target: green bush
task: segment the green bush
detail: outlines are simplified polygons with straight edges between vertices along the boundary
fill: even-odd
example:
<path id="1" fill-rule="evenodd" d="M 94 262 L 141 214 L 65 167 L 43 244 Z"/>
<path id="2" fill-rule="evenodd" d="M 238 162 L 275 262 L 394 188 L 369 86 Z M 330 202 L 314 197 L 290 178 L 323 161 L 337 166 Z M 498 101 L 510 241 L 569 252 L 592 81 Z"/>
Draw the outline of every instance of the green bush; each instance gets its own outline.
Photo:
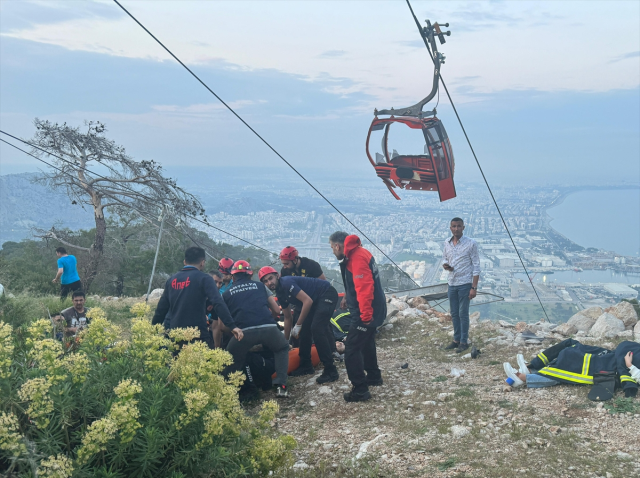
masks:
<path id="1" fill-rule="evenodd" d="M 40 319 L 14 328 L 6 322 L 0 322 L 0 470 L 10 476 L 67 478 L 72 477 L 207 477 L 260 476 L 288 467 L 295 442 L 290 436 L 277 436 L 270 428 L 278 409 L 275 401 L 266 402 L 256 417 L 247 416 L 239 404 L 237 390 L 243 379 L 238 372 L 225 379 L 219 372 L 232 361 L 228 352 L 209 349 L 203 342 L 191 340 L 200 334 L 196 329 L 177 329 L 167 339 L 160 326 L 152 326 L 149 320 L 150 307 L 137 303 L 130 311 L 137 316 L 131 320 L 130 334 L 125 340 L 121 327 L 109 321 L 99 307 L 90 310 L 91 323 L 77 338 L 63 343 L 53 338 L 55 332 L 49 319 Z M 187 343 L 175 357 L 178 342 Z"/>

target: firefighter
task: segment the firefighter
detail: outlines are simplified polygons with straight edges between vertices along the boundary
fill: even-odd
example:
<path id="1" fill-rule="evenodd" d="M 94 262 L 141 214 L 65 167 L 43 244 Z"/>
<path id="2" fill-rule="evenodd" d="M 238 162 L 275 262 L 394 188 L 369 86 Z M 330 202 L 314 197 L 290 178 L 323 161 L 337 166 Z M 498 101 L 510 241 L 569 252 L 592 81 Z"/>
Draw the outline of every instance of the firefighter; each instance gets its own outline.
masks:
<path id="1" fill-rule="evenodd" d="M 332 382 L 338 380 L 339 376 L 337 369 L 334 364 L 331 345 L 327 332 L 331 318 L 338 301 L 338 294 L 328 281 L 307 277 L 291 276 L 281 277 L 273 267 L 266 266 L 260 269 L 259 278 L 269 289 L 275 292 L 285 317 L 285 338 L 300 336 L 300 367 L 290 375 L 297 376 L 313 374 L 314 370 L 311 360 L 312 337 L 324 368 L 322 375 L 315 380 L 318 384 Z M 292 305 L 300 310 L 299 318 L 294 323 L 290 309 Z"/>
<path id="2" fill-rule="evenodd" d="M 348 332 L 345 347 L 345 364 L 353 389 L 343 395 L 346 402 L 366 401 L 371 398 L 368 386 L 378 386 L 383 384 L 380 370 L 378 366 L 375 340 L 376 328 L 382 324 L 387 315 L 386 300 L 375 261 L 371 253 L 362 247 L 359 237 L 338 230 L 330 236 L 329 242 L 334 254 L 339 261 L 345 290 L 347 307 L 354 321 Z"/>

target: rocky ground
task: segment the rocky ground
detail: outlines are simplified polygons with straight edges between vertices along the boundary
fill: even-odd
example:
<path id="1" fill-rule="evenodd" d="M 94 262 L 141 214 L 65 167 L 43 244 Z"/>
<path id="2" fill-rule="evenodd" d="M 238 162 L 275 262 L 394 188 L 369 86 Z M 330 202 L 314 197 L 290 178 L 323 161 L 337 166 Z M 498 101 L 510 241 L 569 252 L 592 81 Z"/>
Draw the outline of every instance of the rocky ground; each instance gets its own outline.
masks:
<path id="1" fill-rule="evenodd" d="M 520 352 L 529 358 L 568 335 L 578 333 L 577 339 L 612 347 L 622 340 L 632 340 L 634 323 L 625 305 L 605 311 L 589 310 L 571 324 L 576 330 L 563 326 L 557 331 L 552 324 L 510 324 L 472 319 L 471 341 L 483 352 L 476 360 L 442 350 L 451 340 L 452 330 L 450 318 L 419 303 L 408 304 L 394 299 L 389 306 L 391 323 L 378 335 L 378 355 L 385 385 L 372 389 L 373 399 L 366 403 L 346 404 L 341 395 L 350 388 L 343 365 L 339 366 L 341 380 L 324 386 L 317 385 L 313 376 L 290 379 L 292 398 L 281 402 L 281 411 L 275 427 L 297 439 L 296 464 L 285 476 L 373 476 L 510 477 L 640 477 L 640 398 L 626 400 L 619 394 L 611 402 L 595 403 L 587 399 L 588 387 L 563 385 L 544 389 L 512 389 L 504 384 L 503 362 L 509 361 L 516 367 L 515 355 Z M 574 324 L 579 321 L 584 330 L 579 330 Z M 600 326 L 591 332 L 599 320 Z"/>

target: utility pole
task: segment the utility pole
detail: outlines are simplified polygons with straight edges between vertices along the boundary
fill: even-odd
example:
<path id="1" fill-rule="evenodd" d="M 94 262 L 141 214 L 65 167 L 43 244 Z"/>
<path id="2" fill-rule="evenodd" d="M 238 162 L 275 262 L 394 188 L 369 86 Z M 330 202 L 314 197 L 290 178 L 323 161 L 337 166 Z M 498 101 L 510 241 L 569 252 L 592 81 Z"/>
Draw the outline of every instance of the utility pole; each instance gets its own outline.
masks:
<path id="1" fill-rule="evenodd" d="M 149 296 L 151 291 L 152 283 L 155 272 L 159 251 L 163 229 L 163 227 L 165 216 L 165 210 L 163 206 L 160 217 L 160 226 L 155 255 L 152 270 L 147 293 L 145 300 L 145 302 L 148 302 Z"/>

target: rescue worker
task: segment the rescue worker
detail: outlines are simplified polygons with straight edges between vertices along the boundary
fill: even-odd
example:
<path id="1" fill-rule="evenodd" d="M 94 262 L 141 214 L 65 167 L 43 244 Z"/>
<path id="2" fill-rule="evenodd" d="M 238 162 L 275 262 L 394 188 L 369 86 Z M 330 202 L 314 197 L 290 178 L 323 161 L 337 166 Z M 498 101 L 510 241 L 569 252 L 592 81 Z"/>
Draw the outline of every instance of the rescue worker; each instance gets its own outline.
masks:
<path id="1" fill-rule="evenodd" d="M 234 264 L 233 260 L 229 258 L 224 258 L 219 260 L 218 269 L 218 273 L 222 279 L 214 279 L 221 295 L 233 285 L 233 275 L 231 274 L 231 270 Z M 210 314 L 210 327 L 214 342 L 215 348 L 222 348 L 228 339 L 224 341 L 223 323 L 212 314 Z"/>
<path id="2" fill-rule="evenodd" d="M 259 344 L 273 352 L 276 376 L 272 383 L 277 387 L 276 396 L 280 398 L 288 397 L 287 380 L 289 345 L 284 336 L 280 331 L 274 318 L 279 315 L 280 310 L 273 297 L 267 290 L 263 283 L 251 280 L 253 272 L 249 262 L 240 259 L 233 266 L 231 272 L 234 278 L 233 283 L 223 294 L 223 298 L 237 326 L 242 330 L 243 338 L 240 342 L 234 336 L 225 349 L 232 355 L 234 363 L 227 368 L 227 373 L 243 369 L 250 349 L 254 346 Z"/>
<path id="3" fill-rule="evenodd" d="M 316 278 L 320 279 L 327 280 L 319 263 L 309 258 L 300 256 L 296 248 L 292 246 L 286 246 L 280 253 L 279 257 L 282 264 L 280 276 L 296 276 Z M 300 310 L 294 307 L 292 310 L 293 316 L 293 321 L 296 322 L 300 314 Z M 329 324 L 327 330 L 327 335 L 332 345 L 332 351 L 336 350 L 331 339 L 332 333 Z M 308 329 L 304 329 L 301 333 L 302 335 L 300 340 L 310 340 L 306 336 Z M 299 341 L 294 339 L 291 343 L 294 347 L 299 346 Z"/>
<path id="4" fill-rule="evenodd" d="M 345 290 L 347 307 L 354 321 L 349 330 L 345 344 L 345 363 L 349 379 L 353 387 L 351 391 L 343 394 L 346 402 L 366 401 L 371 398 L 368 386 L 378 386 L 383 384 L 380 370 L 378 366 L 375 340 L 376 328 L 382 324 L 386 316 L 386 300 L 375 261 L 371 253 L 362 247 L 359 237 L 338 230 L 330 236 L 329 242 L 333 252 L 339 262 Z"/>
<path id="5" fill-rule="evenodd" d="M 560 383 L 595 385 L 589 395 L 589 399 L 601 401 L 612 397 L 615 388 L 619 383 L 627 398 L 636 397 L 640 375 L 640 343 L 625 341 L 620 343 L 614 351 L 601 347 L 586 345 L 571 339 L 567 339 L 539 353 L 527 367 L 521 354 L 517 358 L 519 370 L 514 369 L 508 362 L 504 364 L 505 373 L 511 381 L 510 385 L 517 387 L 526 384 L 530 388 L 550 386 Z M 529 367 L 536 372 L 531 373 Z"/>
<path id="6" fill-rule="evenodd" d="M 299 276 L 316 278 L 326 280 L 326 278 L 319 263 L 306 257 L 300 257 L 296 248 L 292 246 L 286 246 L 281 252 L 279 257 L 282 263 L 281 276 Z"/>
<path id="7" fill-rule="evenodd" d="M 327 332 L 329 323 L 338 301 L 338 294 L 328 281 L 309 277 L 289 276 L 282 277 L 270 265 L 260 269 L 259 278 L 270 290 L 275 292 L 285 317 L 285 338 L 300 336 L 300 345 L 299 349 L 300 367 L 290 374 L 296 376 L 313 374 L 314 370 L 311 360 L 312 337 L 320 359 L 324 366 L 323 374 L 315 380 L 319 384 L 337 381 L 339 374 L 334 364 L 332 353 L 332 348 Z M 300 313 L 299 318 L 294 322 L 292 317 L 291 306 L 299 307 Z M 308 332 L 302 334 L 303 329 Z"/>
<path id="8" fill-rule="evenodd" d="M 200 339 L 207 343 L 209 347 L 214 348 L 212 337 L 208 330 L 206 314 L 207 300 L 212 304 L 214 313 L 231 331 L 236 340 L 241 341 L 243 336 L 241 329 L 237 327 L 211 276 L 203 272 L 206 260 L 205 251 L 198 247 L 190 247 L 185 251 L 184 266 L 182 270 L 173 275 L 168 279 L 152 320 L 152 324 L 164 324 L 165 329 L 196 327 L 200 330 L 201 335 Z"/>

